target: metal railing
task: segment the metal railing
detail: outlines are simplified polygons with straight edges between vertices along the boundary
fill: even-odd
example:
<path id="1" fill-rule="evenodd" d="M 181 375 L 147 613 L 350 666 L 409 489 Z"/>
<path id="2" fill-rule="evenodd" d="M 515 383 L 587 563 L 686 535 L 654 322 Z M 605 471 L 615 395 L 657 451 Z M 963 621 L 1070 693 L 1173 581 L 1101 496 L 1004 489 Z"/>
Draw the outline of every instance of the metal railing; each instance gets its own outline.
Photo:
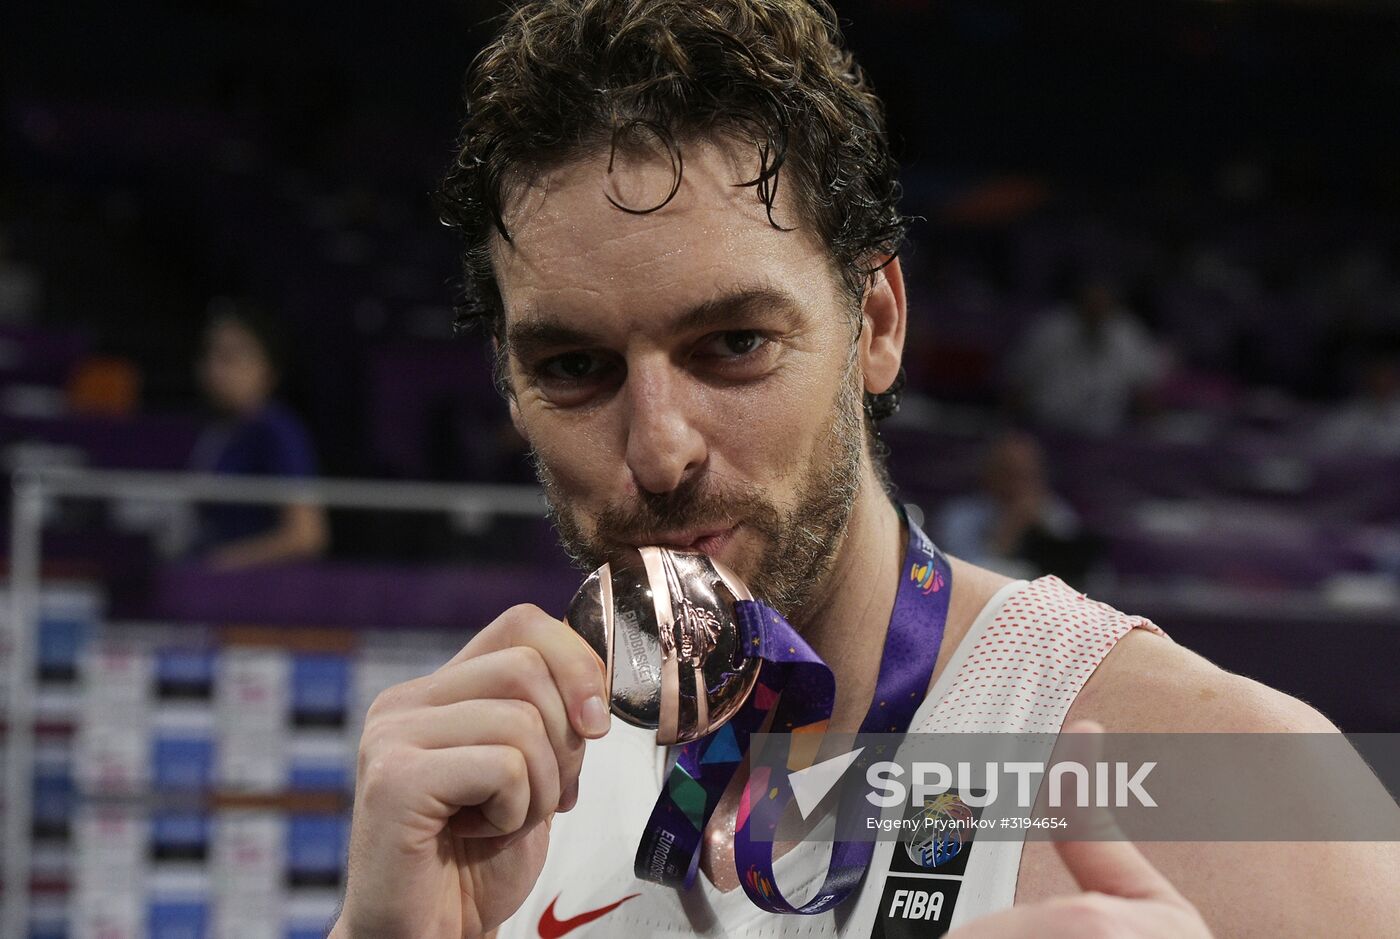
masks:
<path id="1" fill-rule="evenodd" d="M 45 500 L 56 498 L 135 499 L 170 502 L 210 502 L 266 505 L 308 503 L 329 507 L 436 513 L 468 513 L 480 516 L 541 517 L 546 506 L 540 489 L 524 486 L 229 476 L 225 475 L 71 469 L 72 468 L 17 472 L 12 481 L 9 596 L 10 661 L 4 744 L 5 789 L 0 937 L 21 937 L 28 934 L 35 737 L 33 706 L 36 682 L 36 655 Z"/>

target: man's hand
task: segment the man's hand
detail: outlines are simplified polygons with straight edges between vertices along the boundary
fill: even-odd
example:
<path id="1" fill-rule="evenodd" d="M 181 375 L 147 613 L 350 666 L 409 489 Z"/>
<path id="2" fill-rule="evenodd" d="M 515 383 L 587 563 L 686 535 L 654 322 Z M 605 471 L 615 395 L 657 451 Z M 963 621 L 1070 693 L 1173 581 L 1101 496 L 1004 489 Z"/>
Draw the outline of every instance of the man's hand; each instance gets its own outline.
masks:
<path id="1" fill-rule="evenodd" d="M 1130 841 L 1063 842 L 1056 843 L 1061 858 L 1085 893 L 1023 905 L 978 919 L 949 933 L 947 939 L 1010 939 L 1014 937 L 1061 937 L 1079 939 L 1118 937 L 1122 939 L 1210 939 L 1211 934 L 1197 910 L 1155 869 Z"/>
<path id="2" fill-rule="evenodd" d="M 596 655 L 568 628 L 534 606 L 517 606 L 504 613 L 435 673 L 387 689 L 371 705 L 360 742 L 345 903 L 332 937 L 410 936 L 420 939 L 479 937 L 506 920 L 527 896 L 543 866 L 552 816 L 575 805 L 585 739 L 603 736 L 610 724 L 601 668 Z"/>
<path id="3" fill-rule="evenodd" d="M 1088 822 L 1100 840 L 1055 842 L 1057 852 L 1083 893 L 1022 905 L 974 921 L 949 933 L 947 939 L 1011 939 L 1015 937 L 1071 937 L 1082 939 L 1097 937 L 1123 937 L 1127 939 L 1210 939 L 1211 932 L 1195 907 L 1147 860 L 1134 844 L 1123 838 L 1107 809 L 1091 808 Z M 1071 738 L 1070 748 L 1084 765 L 1091 765 L 1099 756 L 1098 736 L 1103 727 L 1092 721 L 1078 721 L 1067 730 L 1083 737 Z"/>

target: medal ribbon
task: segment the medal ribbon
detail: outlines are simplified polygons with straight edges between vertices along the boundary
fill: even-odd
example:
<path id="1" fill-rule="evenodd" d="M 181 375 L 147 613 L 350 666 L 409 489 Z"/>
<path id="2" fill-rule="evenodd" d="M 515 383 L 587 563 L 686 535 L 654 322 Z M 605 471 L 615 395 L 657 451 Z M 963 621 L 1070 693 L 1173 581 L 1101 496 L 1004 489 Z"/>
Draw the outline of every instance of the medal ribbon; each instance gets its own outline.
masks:
<path id="1" fill-rule="evenodd" d="M 720 799 L 749 750 L 750 738 L 777 707 L 769 732 L 791 734 L 787 768 L 793 772 L 809 766 L 834 707 L 835 681 L 832 671 L 779 613 L 758 601 L 738 601 L 734 608 L 748 654 L 764 661 L 752 695 L 736 715 L 717 731 L 680 747 L 639 844 L 633 868 L 638 877 L 669 885 L 690 887 L 697 873 L 704 831 Z M 885 641 L 875 694 L 859 732 L 863 734 L 906 731 L 929 686 L 946 623 L 952 576 L 947 559 L 917 526 L 906 519 L 909 538 L 895 604 Z M 787 773 L 773 773 L 761 766 L 747 780 L 736 818 L 735 858 L 741 886 L 758 907 L 776 913 L 817 914 L 836 907 L 860 883 L 875 848 L 870 841 L 835 841 L 825 880 L 811 901 L 795 907 L 778 890 L 773 872 L 772 835 L 792 796 Z M 858 806 L 841 805 L 841 813 L 854 810 L 877 814 L 863 799 Z M 801 743 L 810 734 L 811 747 Z"/>

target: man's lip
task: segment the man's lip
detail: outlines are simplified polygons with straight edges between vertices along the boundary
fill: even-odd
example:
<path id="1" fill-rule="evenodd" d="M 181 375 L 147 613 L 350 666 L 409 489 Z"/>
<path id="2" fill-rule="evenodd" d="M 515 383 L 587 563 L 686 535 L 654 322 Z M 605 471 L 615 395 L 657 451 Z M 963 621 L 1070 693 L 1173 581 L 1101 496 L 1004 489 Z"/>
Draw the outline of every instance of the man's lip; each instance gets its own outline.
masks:
<path id="1" fill-rule="evenodd" d="M 721 549 L 733 535 L 737 525 L 731 525 L 726 527 L 686 532 L 671 533 L 657 536 L 645 542 L 637 543 L 637 547 L 649 545 L 683 551 L 697 551 L 708 554 L 714 553 Z"/>

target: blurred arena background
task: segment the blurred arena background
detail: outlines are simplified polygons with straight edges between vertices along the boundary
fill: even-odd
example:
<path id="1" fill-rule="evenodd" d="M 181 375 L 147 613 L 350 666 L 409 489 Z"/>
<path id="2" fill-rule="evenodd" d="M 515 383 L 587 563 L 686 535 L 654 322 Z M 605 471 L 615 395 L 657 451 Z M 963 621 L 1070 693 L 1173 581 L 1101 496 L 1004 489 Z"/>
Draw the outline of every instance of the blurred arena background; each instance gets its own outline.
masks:
<path id="1" fill-rule="evenodd" d="M 4 505 L 9 579 L 0 648 L 4 693 L 4 937 L 320 937 L 339 900 L 358 721 L 378 689 L 435 667 L 508 604 L 530 600 L 558 613 L 577 584 L 541 516 L 526 456 L 493 389 L 482 343 L 452 334 L 457 245 L 436 222 L 429 195 L 453 148 L 462 76 L 499 4 L 462 2 L 320 4 L 250 0 L 11 3 L 0 19 L 0 455 L 14 492 Z M 1348 732 L 1400 730 L 1400 53 L 1400 12 L 1387 2 L 1188 2 L 1048 4 L 1025 0 L 871 0 L 839 5 L 852 43 L 887 103 L 914 228 L 903 259 L 911 305 L 907 398 L 884 431 L 899 492 L 951 552 L 1029 576 L 1048 571 L 1163 628 L 1216 662 L 1308 700 Z"/>

